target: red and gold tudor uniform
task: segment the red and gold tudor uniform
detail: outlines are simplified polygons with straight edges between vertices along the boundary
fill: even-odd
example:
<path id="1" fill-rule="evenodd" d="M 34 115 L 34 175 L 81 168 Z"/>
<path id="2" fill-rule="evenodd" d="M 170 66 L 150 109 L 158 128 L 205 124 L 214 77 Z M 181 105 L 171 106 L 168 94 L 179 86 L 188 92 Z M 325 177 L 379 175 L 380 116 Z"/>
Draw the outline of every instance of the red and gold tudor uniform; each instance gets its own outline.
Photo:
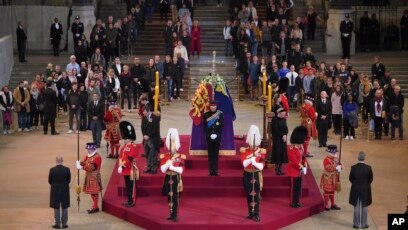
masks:
<path id="1" fill-rule="evenodd" d="M 243 165 L 244 169 L 243 177 L 244 189 L 247 195 L 246 198 L 247 198 L 248 214 L 247 218 L 256 221 L 260 221 L 259 211 L 260 199 L 260 193 L 262 190 L 263 185 L 262 170 L 265 165 L 266 157 L 266 149 L 257 147 L 256 146 L 254 150 L 250 147 L 244 148 L 243 146 L 240 150 L 241 156 L 241 164 Z M 253 159 L 253 163 L 251 157 L 255 157 Z"/>
<path id="2" fill-rule="evenodd" d="M 103 188 L 102 187 L 100 171 L 102 159 L 99 153 L 97 152 L 95 143 L 86 143 L 86 149 L 88 149 L 88 153 L 85 157 L 83 161 L 77 161 L 77 169 L 83 169 L 86 173 L 83 186 L 83 193 L 90 194 L 93 202 L 92 208 L 88 210 L 88 213 L 94 213 L 99 211 L 98 203 L 99 195 Z"/>
<path id="3" fill-rule="evenodd" d="M 109 103 L 110 106 L 108 112 L 107 110 L 105 114 L 103 120 L 104 121 L 106 125 L 106 129 L 104 137 L 105 140 L 110 142 L 110 152 L 109 157 L 112 158 L 118 157 L 119 148 L 120 146 L 119 142 L 120 138 L 119 127 L 119 123 L 121 119 L 122 115 L 122 113 L 120 109 L 116 107 L 116 100 L 110 100 Z"/>
<path id="4" fill-rule="evenodd" d="M 165 197 L 167 194 L 170 211 L 170 216 L 166 219 L 176 222 L 177 220 L 177 215 L 179 203 L 179 198 L 180 194 L 183 190 L 181 175 L 185 169 L 184 164 L 186 159 L 186 155 L 177 153 L 172 154 L 168 153 L 162 154 L 159 155 L 160 165 L 161 170 L 165 175 L 165 177 L 162 189 L 162 193 Z"/>
<path id="5" fill-rule="evenodd" d="M 304 154 L 306 156 L 313 156 L 308 152 L 308 148 L 309 144 L 311 138 L 315 139 L 319 136 L 318 135 L 316 127 L 316 120 L 317 118 L 315 110 L 312 103 L 313 103 L 313 98 L 307 97 L 306 98 L 306 102 L 302 105 L 300 110 L 301 122 L 301 126 L 303 126 L 307 128 L 308 132 L 307 136 L 303 144 Z"/>
<path id="6" fill-rule="evenodd" d="M 338 172 L 341 171 L 341 166 L 338 162 L 337 153 L 337 145 L 329 145 L 327 149 L 328 154 L 323 161 L 324 171 L 321 177 L 320 183 L 320 187 L 323 191 L 324 202 L 326 210 L 335 209 L 333 210 L 338 210 L 341 208 L 335 204 L 334 198 L 334 194 L 336 190 L 336 183 L 339 182 L 339 176 Z M 328 203 L 330 198 L 330 204 Z"/>
<path id="7" fill-rule="evenodd" d="M 124 203 L 125 206 L 130 207 L 134 206 L 135 202 L 134 189 L 135 184 L 133 180 L 137 180 L 139 174 L 135 159 L 137 158 L 139 150 L 139 146 L 132 142 L 126 142 L 122 147 L 119 154 L 118 163 L 119 166 L 118 171 L 119 174 L 124 176 L 125 183 L 126 187 L 127 197 L 128 199 L 126 203 Z"/>
<path id="8" fill-rule="evenodd" d="M 302 126 L 297 126 L 293 131 L 290 139 L 291 143 L 288 147 L 288 154 L 287 152 L 289 162 L 287 166 L 287 173 L 290 178 L 291 189 L 290 192 L 290 205 L 295 208 L 301 207 L 300 200 L 301 195 L 302 179 L 302 174 L 305 174 L 307 165 L 305 157 L 303 151 L 303 147 L 302 145 L 306 137 L 308 132 L 306 128 Z"/>

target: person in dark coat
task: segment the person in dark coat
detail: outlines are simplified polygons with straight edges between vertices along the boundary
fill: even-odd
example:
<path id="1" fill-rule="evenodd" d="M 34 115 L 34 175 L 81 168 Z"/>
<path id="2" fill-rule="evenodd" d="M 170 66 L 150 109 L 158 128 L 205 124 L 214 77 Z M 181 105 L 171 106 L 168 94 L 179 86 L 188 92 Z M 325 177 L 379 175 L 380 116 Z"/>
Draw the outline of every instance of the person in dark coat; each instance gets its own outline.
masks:
<path id="1" fill-rule="evenodd" d="M 92 131 L 93 143 L 95 143 L 97 147 L 100 147 L 102 135 L 102 128 L 103 118 L 105 111 L 104 105 L 103 101 L 99 99 L 99 94 L 95 92 L 92 96 L 93 100 L 88 103 L 88 122 L 89 126 Z"/>
<path id="2" fill-rule="evenodd" d="M 59 155 L 56 159 L 56 166 L 50 169 L 48 178 L 48 182 L 51 186 L 50 197 L 50 207 L 54 209 L 55 224 L 51 227 L 56 229 L 63 228 L 68 228 L 67 222 L 68 218 L 68 210 L 67 210 L 70 206 L 70 196 L 69 185 L 71 181 L 71 177 L 70 168 L 63 166 L 63 157 Z M 62 213 L 60 212 L 62 208 Z"/>
<path id="3" fill-rule="evenodd" d="M 276 175 L 283 175 L 282 168 L 282 163 L 288 163 L 287 148 L 287 141 L 288 127 L 286 121 L 286 112 L 283 107 L 279 107 L 275 112 L 276 116 L 272 118 L 271 126 L 271 130 L 273 138 L 271 162 L 275 164 L 275 169 Z"/>
<path id="4" fill-rule="evenodd" d="M 370 112 L 370 118 L 374 120 L 374 127 L 375 139 L 377 140 L 381 140 L 382 132 L 382 128 L 384 121 L 385 116 L 386 118 L 386 111 L 388 111 L 388 104 L 387 100 L 383 97 L 383 93 L 382 89 L 377 89 L 375 92 L 375 96 L 371 99 L 370 104 L 369 110 Z M 388 134 L 388 130 L 385 130 L 386 137 Z"/>
<path id="5" fill-rule="evenodd" d="M 158 163 L 157 158 L 158 160 L 158 154 L 160 151 L 160 143 L 161 139 L 160 134 L 160 112 L 153 112 L 152 104 L 149 103 L 144 106 L 141 128 L 144 142 L 144 152 L 147 158 L 147 164 L 146 169 L 142 172 L 146 173 L 155 174 L 157 173 Z"/>
<path id="6" fill-rule="evenodd" d="M 349 200 L 349 204 L 353 205 L 354 207 L 353 228 L 359 228 L 360 226 L 364 229 L 369 227 L 367 224 L 367 212 L 368 207 L 372 202 L 371 188 L 371 184 L 373 180 L 373 174 L 371 166 L 365 164 L 365 152 L 360 152 L 358 156 L 358 163 L 352 166 L 350 171 L 349 180 L 352 184 L 350 192 Z"/>
<path id="7" fill-rule="evenodd" d="M 44 107 L 43 111 L 44 121 L 43 126 L 44 130 L 44 134 L 46 135 L 48 131 L 48 125 L 50 122 L 51 128 L 51 135 L 56 135 L 60 134 L 56 132 L 55 127 L 55 120 L 57 111 L 56 110 L 57 105 L 58 101 L 56 92 L 52 89 L 52 84 L 53 84 L 52 80 L 48 80 L 46 84 L 47 88 L 45 89 L 43 97 L 44 101 Z"/>
<path id="8" fill-rule="evenodd" d="M 369 35 L 370 27 L 370 23 L 371 23 L 370 19 L 368 15 L 368 11 L 365 11 L 363 17 L 360 18 L 360 27 L 359 32 L 360 50 L 364 52 L 365 51 L 367 50 L 368 46 L 369 39 L 370 33 Z"/>
<path id="9" fill-rule="evenodd" d="M 318 100 L 316 105 L 317 119 L 317 125 L 318 133 L 319 147 L 327 147 L 327 134 L 329 127 L 330 129 L 331 121 L 331 117 L 332 107 L 331 102 L 328 98 L 327 94 L 325 91 L 321 91 L 320 96 L 320 100 Z"/>
<path id="10" fill-rule="evenodd" d="M 17 45 L 19 56 L 19 62 L 26 62 L 25 57 L 26 48 L 27 36 L 23 28 L 23 23 L 22 21 L 18 21 L 17 24 L 18 26 L 16 30 L 17 40 Z"/>
<path id="11" fill-rule="evenodd" d="M 63 31 L 61 23 L 59 23 L 59 19 L 55 17 L 54 22 L 51 26 L 50 33 L 50 39 L 53 46 L 53 55 L 55 56 L 59 56 L 59 49 L 61 38 L 62 33 L 63 35 Z"/>

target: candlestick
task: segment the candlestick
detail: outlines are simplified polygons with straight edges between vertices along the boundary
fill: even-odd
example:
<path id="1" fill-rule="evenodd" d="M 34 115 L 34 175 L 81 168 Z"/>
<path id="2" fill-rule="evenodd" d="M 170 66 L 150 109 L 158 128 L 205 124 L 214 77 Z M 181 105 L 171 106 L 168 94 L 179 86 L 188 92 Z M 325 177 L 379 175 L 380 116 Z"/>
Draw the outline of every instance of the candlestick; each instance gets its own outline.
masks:
<path id="1" fill-rule="evenodd" d="M 160 72 L 156 71 L 156 80 L 155 78 L 156 82 L 155 80 L 155 86 L 159 86 L 160 82 L 159 84 L 159 73 Z"/>
<path id="2" fill-rule="evenodd" d="M 155 87 L 154 102 L 154 111 L 156 112 L 158 111 L 158 107 L 159 91 L 159 87 L 157 84 Z"/>
<path id="3" fill-rule="evenodd" d="M 266 80 L 267 82 L 266 73 L 264 70 L 263 75 L 263 79 L 262 77 L 263 85 L 263 96 L 266 96 L 266 92 L 267 94 L 266 89 Z"/>

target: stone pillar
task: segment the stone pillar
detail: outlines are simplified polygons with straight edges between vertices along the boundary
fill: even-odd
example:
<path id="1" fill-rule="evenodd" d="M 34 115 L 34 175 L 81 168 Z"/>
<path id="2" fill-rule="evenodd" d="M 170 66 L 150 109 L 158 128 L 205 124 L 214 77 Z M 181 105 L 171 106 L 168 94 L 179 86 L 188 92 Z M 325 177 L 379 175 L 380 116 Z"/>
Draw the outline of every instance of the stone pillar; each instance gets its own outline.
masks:
<path id="1" fill-rule="evenodd" d="M 71 27 L 72 23 L 75 21 L 75 17 L 78 15 L 80 16 L 80 20 L 84 25 L 84 33 L 89 43 L 90 41 L 90 34 L 94 25 L 96 24 L 95 8 L 91 0 L 75 0 L 73 1 L 72 10 L 72 14 L 70 18 L 70 29 L 68 32 L 68 51 L 72 54 L 74 53 L 73 34 L 72 36 Z"/>
<path id="2" fill-rule="evenodd" d="M 348 12 L 351 16 L 352 11 L 350 1 L 351 0 L 332 0 L 330 4 L 330 8 L 328 12 L 327 28 L 326 33 L 325 39 L 326 49 L 326 53 L 329 55 L 342 55 L 342 50 L 340 32 L 340 23 L 344 20 L 346 12 L 347 14 Z M 350 50 L 350 54 L 353 55 L 355 54 L 355 32 L 352 33 L 352 38 Z M 355 22 L 353 22 L 353 23 L 355 27 Z"/>

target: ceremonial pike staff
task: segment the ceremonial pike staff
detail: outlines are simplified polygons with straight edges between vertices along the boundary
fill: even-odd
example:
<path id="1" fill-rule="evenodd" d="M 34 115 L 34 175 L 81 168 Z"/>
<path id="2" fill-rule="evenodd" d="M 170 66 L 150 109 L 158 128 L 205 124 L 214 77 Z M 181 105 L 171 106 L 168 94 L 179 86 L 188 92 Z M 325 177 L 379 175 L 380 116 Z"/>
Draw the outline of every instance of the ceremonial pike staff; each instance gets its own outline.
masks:
<path id="1" fill-rule="evenodd" d="M 80 171 L 81 170 L 77 169 L 77 189 L 76 187 L 77 201 L 78 211 L 79 213 L 80 201 L 80 195 L 81 191 L 80 182 Z M 80 148 L 80 133 L 78 127 L 80 121 L 79 120 L 78 115 L 77 118 L 77 159 L 79 162 Z"/>

